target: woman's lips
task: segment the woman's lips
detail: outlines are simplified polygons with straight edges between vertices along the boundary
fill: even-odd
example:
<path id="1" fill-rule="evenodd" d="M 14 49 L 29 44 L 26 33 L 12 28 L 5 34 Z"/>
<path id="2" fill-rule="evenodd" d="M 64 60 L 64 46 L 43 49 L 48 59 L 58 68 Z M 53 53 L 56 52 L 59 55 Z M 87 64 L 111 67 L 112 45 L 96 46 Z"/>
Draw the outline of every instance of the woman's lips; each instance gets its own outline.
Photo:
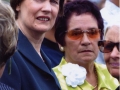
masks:
<path id="1" fill-rule="evenodd" d="M 39 20 L 42 21 L 49 21 L 51 19 L 47 16 L 40 16 L 36 18 Z"/>
<path id="2" fill-rule="evenodd" d="M 93 52 L 90 50 L 83 50 L 80 52 Z"/>
<path id="3" fill-rule="evenodd" d="M 113 67 L 119 67 L 120 65 L 119 63 L 111 63 L 109 64 Z"/>

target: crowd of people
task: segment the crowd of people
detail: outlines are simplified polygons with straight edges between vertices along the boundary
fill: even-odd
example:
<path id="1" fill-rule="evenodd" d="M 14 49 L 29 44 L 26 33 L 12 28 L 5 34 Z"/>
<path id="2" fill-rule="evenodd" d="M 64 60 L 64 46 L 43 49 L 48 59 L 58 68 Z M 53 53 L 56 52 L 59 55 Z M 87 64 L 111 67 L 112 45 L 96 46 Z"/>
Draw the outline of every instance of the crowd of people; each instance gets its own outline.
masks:
<path id="1" fill-rule="evenodd" d="M 57 19 L 58 23 L 56 24 L 55 35 L 56 40 L 64 49 L 64 56 L 61 61 L 59 65 L 54 68 L 53 69 L 60 83 L 62 90 L 100 90 L 104 88 L 104 89 L 111 90 L 115 90 L 119 83 L 117 83 L 116 79 L 113 78 L 104 65 L 100 65 L 96 63 L 95 62 L 96 57 L 97 59 L 99 49 L 98 46 L 98 41 L 101 40 L 102 40 L 104 27 L 102 18 L 98 8 L 92 3 L 87 1 L 77 0 L 79 1 L 74 1 L 69 3 L 65 5 L 64 10 L 64 16 Z M 76 66 L 73 65 L 75 64 L 79 65 L 78 67 Z M 81 66 L 84 68 L 79 68 L 79 66 Z M 78 81 L 83 81 L 83 83 L 81 82 Z M 83 76 L 81 75 L 82 73 L 83 75 Z M 85 69 L 86 71 L 83 70 Z M 88 74 L 83 74 L 86 73 Z M 81 70 L 81 74 L 80 72 Z M 75 84 L 75 88 L 74 86 Z"/>
<path id="2" fill-rule="evenodd" d="M 119 16 L 120 12 L 120 8 L 114 4 L 119 4 L 111 1 L 103 0 L 10 0 L 10 4 L 1 0 L 0 1 L 0 78 L 0 90 L 119 90 L 120 80 L 119 78 L 120 74 L 120 51 L 119 47 L 120 43 L 120 20 Z M 112 3 L 117 9 L 118 15 L 115 14 L 109 15 L 108 11 L 105 14 L 105 10 L 109 9 L 110 6 L 106 3 Z M 115 15 L 115 18 L 108 20 L 105 15 L 111 16 L 112 17 Z M 98 62 L 101 61 L 101 63 Z"/>

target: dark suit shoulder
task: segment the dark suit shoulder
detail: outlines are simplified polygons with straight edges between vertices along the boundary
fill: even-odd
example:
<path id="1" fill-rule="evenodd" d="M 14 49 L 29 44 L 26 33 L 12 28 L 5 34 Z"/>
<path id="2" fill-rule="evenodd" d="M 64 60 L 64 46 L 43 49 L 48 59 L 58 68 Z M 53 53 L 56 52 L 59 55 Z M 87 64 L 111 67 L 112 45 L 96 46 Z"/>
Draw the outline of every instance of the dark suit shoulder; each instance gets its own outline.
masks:
<path id="1" fill-rule="evenodd" d="M 55 76 L 53 71 L 51 70 L 53 69 L 49 69 L 47 65 L 42 61 L 41 60 L 40 58 L 34 59 L 33 60 L 25 56 L 24 55 L 24 54 L 18 51 L 11 57 L 11 60 L 8 60 L 4 73 L 1 79 L 2 81 L 3 82 L 11 87 L 15 88 L 15 90 L 60 90 L 59 83 L 57 81 L 56 76 Z M 10 70 L 9 69 L 10 67 L 9 66 L 11 62 L 11 74 L 9 74 Z M 34 62 L 35 60 L 36 62 L 36 63 Z M 43 68 L 44 66 L 44 70 Z M 36 65 L 37 64 L 39 65 Z"/>

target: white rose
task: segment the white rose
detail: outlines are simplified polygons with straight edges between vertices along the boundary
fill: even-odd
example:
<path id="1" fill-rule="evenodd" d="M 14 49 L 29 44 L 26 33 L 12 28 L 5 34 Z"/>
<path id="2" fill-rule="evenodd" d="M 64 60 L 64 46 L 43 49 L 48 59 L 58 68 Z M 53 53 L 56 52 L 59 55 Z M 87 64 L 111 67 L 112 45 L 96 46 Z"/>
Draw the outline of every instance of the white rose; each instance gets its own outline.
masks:
<path id="1" fill-rule="evenodd" d="M 87 73 L 85 68 L 80 66 L 77 64 L 67 63 L 67 64 L 62 66 L 62 73 L 65 77 L 66 75 L 66 83 L 68 86 L 77 87 L 75 86 L 79 85 L 83 84 L 86 77 L 86 75 Z"/>

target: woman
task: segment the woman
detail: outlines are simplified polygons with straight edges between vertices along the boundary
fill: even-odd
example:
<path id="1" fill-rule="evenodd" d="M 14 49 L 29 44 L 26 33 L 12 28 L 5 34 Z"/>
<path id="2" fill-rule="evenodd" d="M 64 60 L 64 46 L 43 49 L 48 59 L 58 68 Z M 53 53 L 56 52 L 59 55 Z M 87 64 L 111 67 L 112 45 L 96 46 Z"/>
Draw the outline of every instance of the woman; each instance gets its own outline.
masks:
<path id="1" fill-rule="evenodd" d="M 65 5 L 64 10 L 64 16 L 59 18 L 58 19 L 58 23 L 56 24 L 56 28 L 55 37 L 58 43 L 63 47 L 64 53 L 64 57 L 63 57 L 61 62 L 57 67 L 53 68 L 54 71 L 60 83 L 62 90 L 108 90 L 115 90 L 115 88 L 119 85 L 118 81 L 109 74 L 105 65 L 101 65 L 94 62 L 95 59 L 97 58 L 98 52 L 99 51 L 97 43 L 100 39 L 101 38 L 102 40 L 103 30 L 103 21 L 100 13 L 98 8 L 92 3 L 90 1 L 82 0 L 78 0 L 69 3 Z"/>
<path id="2" fill-rule="evenodd" d="M 120 77 L 120 45 L 119 47 L 120 43 L 120 24 L 119 22 L 115 22 L 117 23 L 108 24 L 105 34 L 105 40 L 99 41 L 98 44 L 100 51 L 104 53 L 104 57 L 108 70 L 111 74 L 111 75 L 119 80 L 120 83 L 119 75 Z"/>
<path id="3" fill-rule="evenodd" d="M 43 40 L 45 33 L 46 32 L 50 30 L 53 26 L 55 22 L 57 15 L 61 13 L 62 11 L 62 6 L 64 2 L 64 0 L 16 0 L 10 0 L 10 3 L 12 7 L 15 12 L 16 16 L 16 21 L 19 28 L 20 29 L 19 32 L 18 42 L 17 51 L 13 56 L 11 59 L 12 63 L 11 70 L 12 70 L 10 75 L 6 75 L 7 71 L 8 73 L 7 67 L 8 69 L 8 63 L 2 78 L 2 82 L 3 82 L 14 88 L 16 89 L 14 90 L 60 90 L 60 86 L 58 81 L 53 71 L 52 69 L 51 71 L 51 63 L 50 61 L 41 49 L 41 44 Z"/>
<path id="4" fill-rule="evenodd" d="M 120 50 L 119 52 L 120 48 L 120 23 L 118 22 L 115 23 L 115 22 L 112 23 L 107 25 L 106 28 L 105 36 L 105 40 L 99 41 L 98 44 L 100 51 L 104 53 L 104 57 L 107 67 L 108 70 L 113 77 L 115 77 L 120 83 Z M 120 86 L 119 87 L 115 90 L 119 90 Z"/>
<path id="5" fill-rule="evenodd" d="M 9 58 L 10 60 L 10 58 L 13 54 L 15 51 L 17 44 L 18 34 L 18 30 L 17 26 L 15 22 L 15 17 L 14 19 L 15 15 L 14 12 L 10 6 L 4 2 L 0 0 L 0 77 L 2 76 L 5 66 L 6 63 Z M 8 86 L 3 83 L 0 82 L 0 90 L 15 90 L 13 89 L 12 88 Z"/>

